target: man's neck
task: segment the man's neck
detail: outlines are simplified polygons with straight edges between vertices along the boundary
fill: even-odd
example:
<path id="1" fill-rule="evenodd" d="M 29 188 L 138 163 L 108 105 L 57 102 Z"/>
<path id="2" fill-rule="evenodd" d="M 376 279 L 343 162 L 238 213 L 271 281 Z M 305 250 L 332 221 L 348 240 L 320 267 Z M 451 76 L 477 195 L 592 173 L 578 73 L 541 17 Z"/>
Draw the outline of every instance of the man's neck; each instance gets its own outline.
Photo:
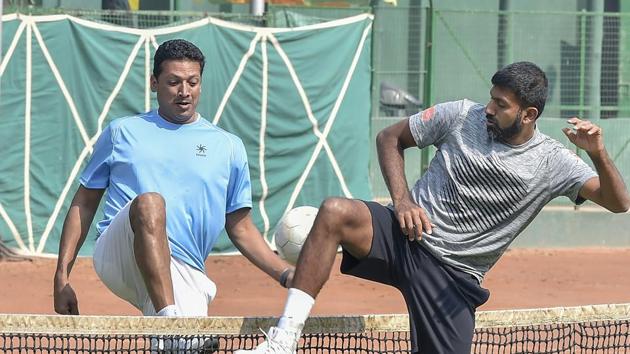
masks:
<path id="1" fill-rule="evenodd" d="M 159 109 L 158 108 L 158 113 L 160 117 L 169 122 L 175 124 L 180 124 L 180 125 L 193 123 L 198 120 L 199 115 L 196 111 L 192 116 L 187 119 L 177 119 L 180 118 L 185 118 L 183 117 L 169 117 L 161 113 Z"/>
<path id="2" fill-rule="evenodd" d="M 523 129 L 520 133 L 505 141 L 505 143 L 510 144 L 508 145 L 518 146 L 526 143 L 531 140 L 535 133 L 536 128 L 534 124 L 534 126 L 532 129 Z"/>

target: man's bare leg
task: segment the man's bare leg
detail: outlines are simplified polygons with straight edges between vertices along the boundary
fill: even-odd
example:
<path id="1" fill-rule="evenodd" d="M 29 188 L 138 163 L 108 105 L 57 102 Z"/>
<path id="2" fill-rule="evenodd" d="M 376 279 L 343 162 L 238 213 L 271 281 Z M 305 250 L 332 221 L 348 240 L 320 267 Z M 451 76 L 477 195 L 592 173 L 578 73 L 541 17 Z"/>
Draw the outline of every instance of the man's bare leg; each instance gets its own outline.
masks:
<path id="1" fill-rule="evenodd" d="M 340 198 L 328 198 L 321 205 L 312 229 L 304 245 L 300 255 L 293 280 L 292 288 L 300 289 L 315 298 L 329 277 L 339 244 L 354 257 L 361 258 L 367 256 L 371 248 L 373 232 L 371 214 L 363 201 Z"/>
<path id="2" fill-rule="evenodd" d="M 366 205 L 361 201 L 342 198 L 328 198 L 321 205 L 313 226 L 301 252 L 292 285 L 289 290 L 284 311 L 276 327 L 272 327 L 266 335 L 268 339 L 252 350 L 238 350 L 235 354 L 294 354 L 304 324 L 314 303 L 314 300 L 329 277 L 339 244 L 354 257 L 361 258 L 367 256 L 370 250 L 373 236 L 371 213 Z"/>
<path id="3" fill-rule="evenodd" d="M 166 231 L 166 218 L 165 201 L 159 193 L 146 193 L 138 196 L 131 203 L 129 215 L 132 229 L 134 233 L 134 247 L 135 259 L 156 312 L 175 304 L 170 267 L 170 253 Z"/>
<path id="4" fill-rule="evenodd" d="M 321 205 L 318 214 L 300 255 L 292 286 L 289 290 L 284 311 L 278 324 L 279 328 L 299 332 L 310 312 L 316 297 L 329 277 L 338 247 L 340 244 L 356 258 L 363 258 L 370 252 L 372 238 L 372 230 L 371 215 L 366 205 L 361 201 L 342 198 L 328 198 Z"/>

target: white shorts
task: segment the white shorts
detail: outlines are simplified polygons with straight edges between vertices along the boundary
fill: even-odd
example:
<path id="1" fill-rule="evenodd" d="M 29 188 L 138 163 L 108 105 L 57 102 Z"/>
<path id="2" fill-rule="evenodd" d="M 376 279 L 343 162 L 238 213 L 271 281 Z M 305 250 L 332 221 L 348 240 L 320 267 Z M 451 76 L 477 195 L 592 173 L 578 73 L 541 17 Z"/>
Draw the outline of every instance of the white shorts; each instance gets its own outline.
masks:
<path id="1" fill-rule="evenodd" d="M 114 293 L 121 298 L 129 302 L 147 316 L 155 315 L 156 311 L 150 298 L 140 271 L 135 260 L 134 249 L 134 234 L 131 227 L 129 216 L 129 210 L 131 202 L 129 202 L 112 220 L 109 226 L 97 239 L 94 250 L 93 261 L 96 272 L 105 285 Z M 176 308 L 180 316 L 207 316 L 208 305 L 216 295 L 216 285 L 202 272 L 175 258 L 171 257 L 170 267 Z"/>

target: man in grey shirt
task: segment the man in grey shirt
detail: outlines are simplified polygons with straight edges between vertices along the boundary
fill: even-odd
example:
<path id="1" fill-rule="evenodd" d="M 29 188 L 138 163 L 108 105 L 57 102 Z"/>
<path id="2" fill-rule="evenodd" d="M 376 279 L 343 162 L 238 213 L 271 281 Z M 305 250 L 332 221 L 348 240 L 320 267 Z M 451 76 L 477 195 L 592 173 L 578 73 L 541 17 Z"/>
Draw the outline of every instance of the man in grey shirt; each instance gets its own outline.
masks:
<path id="1" fill-rule="evenodd" d="M 558 196 L 566 196 L 577 204 L 590 200 L 614 212 L 626 212 L 630 207 L 630 196 L 619 173 L 610 159 L 603 143 L 601 129 L 590 122 L 574 118 L 568 119 L 569 127 L 562 130 L 571 142 L 587 152 L 595 167 L 596 173 L 575 154 L 537 129 L 536 120 L 542 114 L 547 96 L 547 78 L 541 69 L 529 62 L 519 62 L 504 67 L 493 76 L 489 103 L 485 106 L 467 100 L 438 104 L 383 130 L 377 137 L 379 162 L 393 202 L 393 206 L 385 207 L 376 203 L 330 197 L 324 201 L 302 251 L 284 312 L 277 326 L 270 329 L 267 339 L 251 353 L 294 353 L 304 323 L 316 297 L 329 275 L 338 245 L 343 247 L 342 272 L 394 286 L 402 292 L 409 311 L 413 353 L 469 353 L 472 341 L 475 310 L 488 299 L 489 292 L 480 286 L 483 276 L 496 262 L 516 236 L 530 223 L 547 202 Z M 410 191 L 404 173 L 404 149 L 414 146 L 422 148 L 433 144 L 438 150 L 427 171 Z"/>

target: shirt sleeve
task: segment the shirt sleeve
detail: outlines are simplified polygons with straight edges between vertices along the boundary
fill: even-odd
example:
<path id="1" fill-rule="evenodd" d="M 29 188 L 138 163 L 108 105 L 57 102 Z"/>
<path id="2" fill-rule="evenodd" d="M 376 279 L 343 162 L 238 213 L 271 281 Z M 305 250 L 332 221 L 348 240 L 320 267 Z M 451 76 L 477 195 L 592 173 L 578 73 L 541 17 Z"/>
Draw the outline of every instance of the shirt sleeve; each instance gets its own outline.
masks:
<path id="1" fill-rule="evenodd" d="M 410 129 L 414 139 L 418 147 L 423 148 L 432 145 L 439 145 L 442 140 L 452 131 L 453 127 L 461 118 L 464 113 L 465 107 L 465 100 L 457 101 L 438 104 L 428 108 L 410 117 L 409 122 Z"/>
<path id="2" fill-rule="evenodd" d="M 246 152 L 243 144 L 239 139 L 235 144 L 227 193 L 226 213 L 230 213 L 244 207 L 252 208 L 251 185 L 248 163 Z"/>
<path id="3" fill-rule="evenodd" d="M 560 147 L 551 155 L 550 162 L 550 173 L 551 193 L 553 197 L 560 196 L 565 196 L 577 204 L 581 204 L 586 200 L 578 196 L 579 192 L 585 182 L 597 175 L 593 169 L 588 165 L 576 154 L 572 151 L 564 147 Z"/>
<path id="4" fill-rule="evenodd" d="M 80 177 L 79 181 L 84 187 L 92 189 L 104 189 L 108 187 L 110 174 L 110 165 L 113 149 L 111 126 L 107 126 L 102 132 L 93 148 L 93 153 L 90 160 Z"/>

